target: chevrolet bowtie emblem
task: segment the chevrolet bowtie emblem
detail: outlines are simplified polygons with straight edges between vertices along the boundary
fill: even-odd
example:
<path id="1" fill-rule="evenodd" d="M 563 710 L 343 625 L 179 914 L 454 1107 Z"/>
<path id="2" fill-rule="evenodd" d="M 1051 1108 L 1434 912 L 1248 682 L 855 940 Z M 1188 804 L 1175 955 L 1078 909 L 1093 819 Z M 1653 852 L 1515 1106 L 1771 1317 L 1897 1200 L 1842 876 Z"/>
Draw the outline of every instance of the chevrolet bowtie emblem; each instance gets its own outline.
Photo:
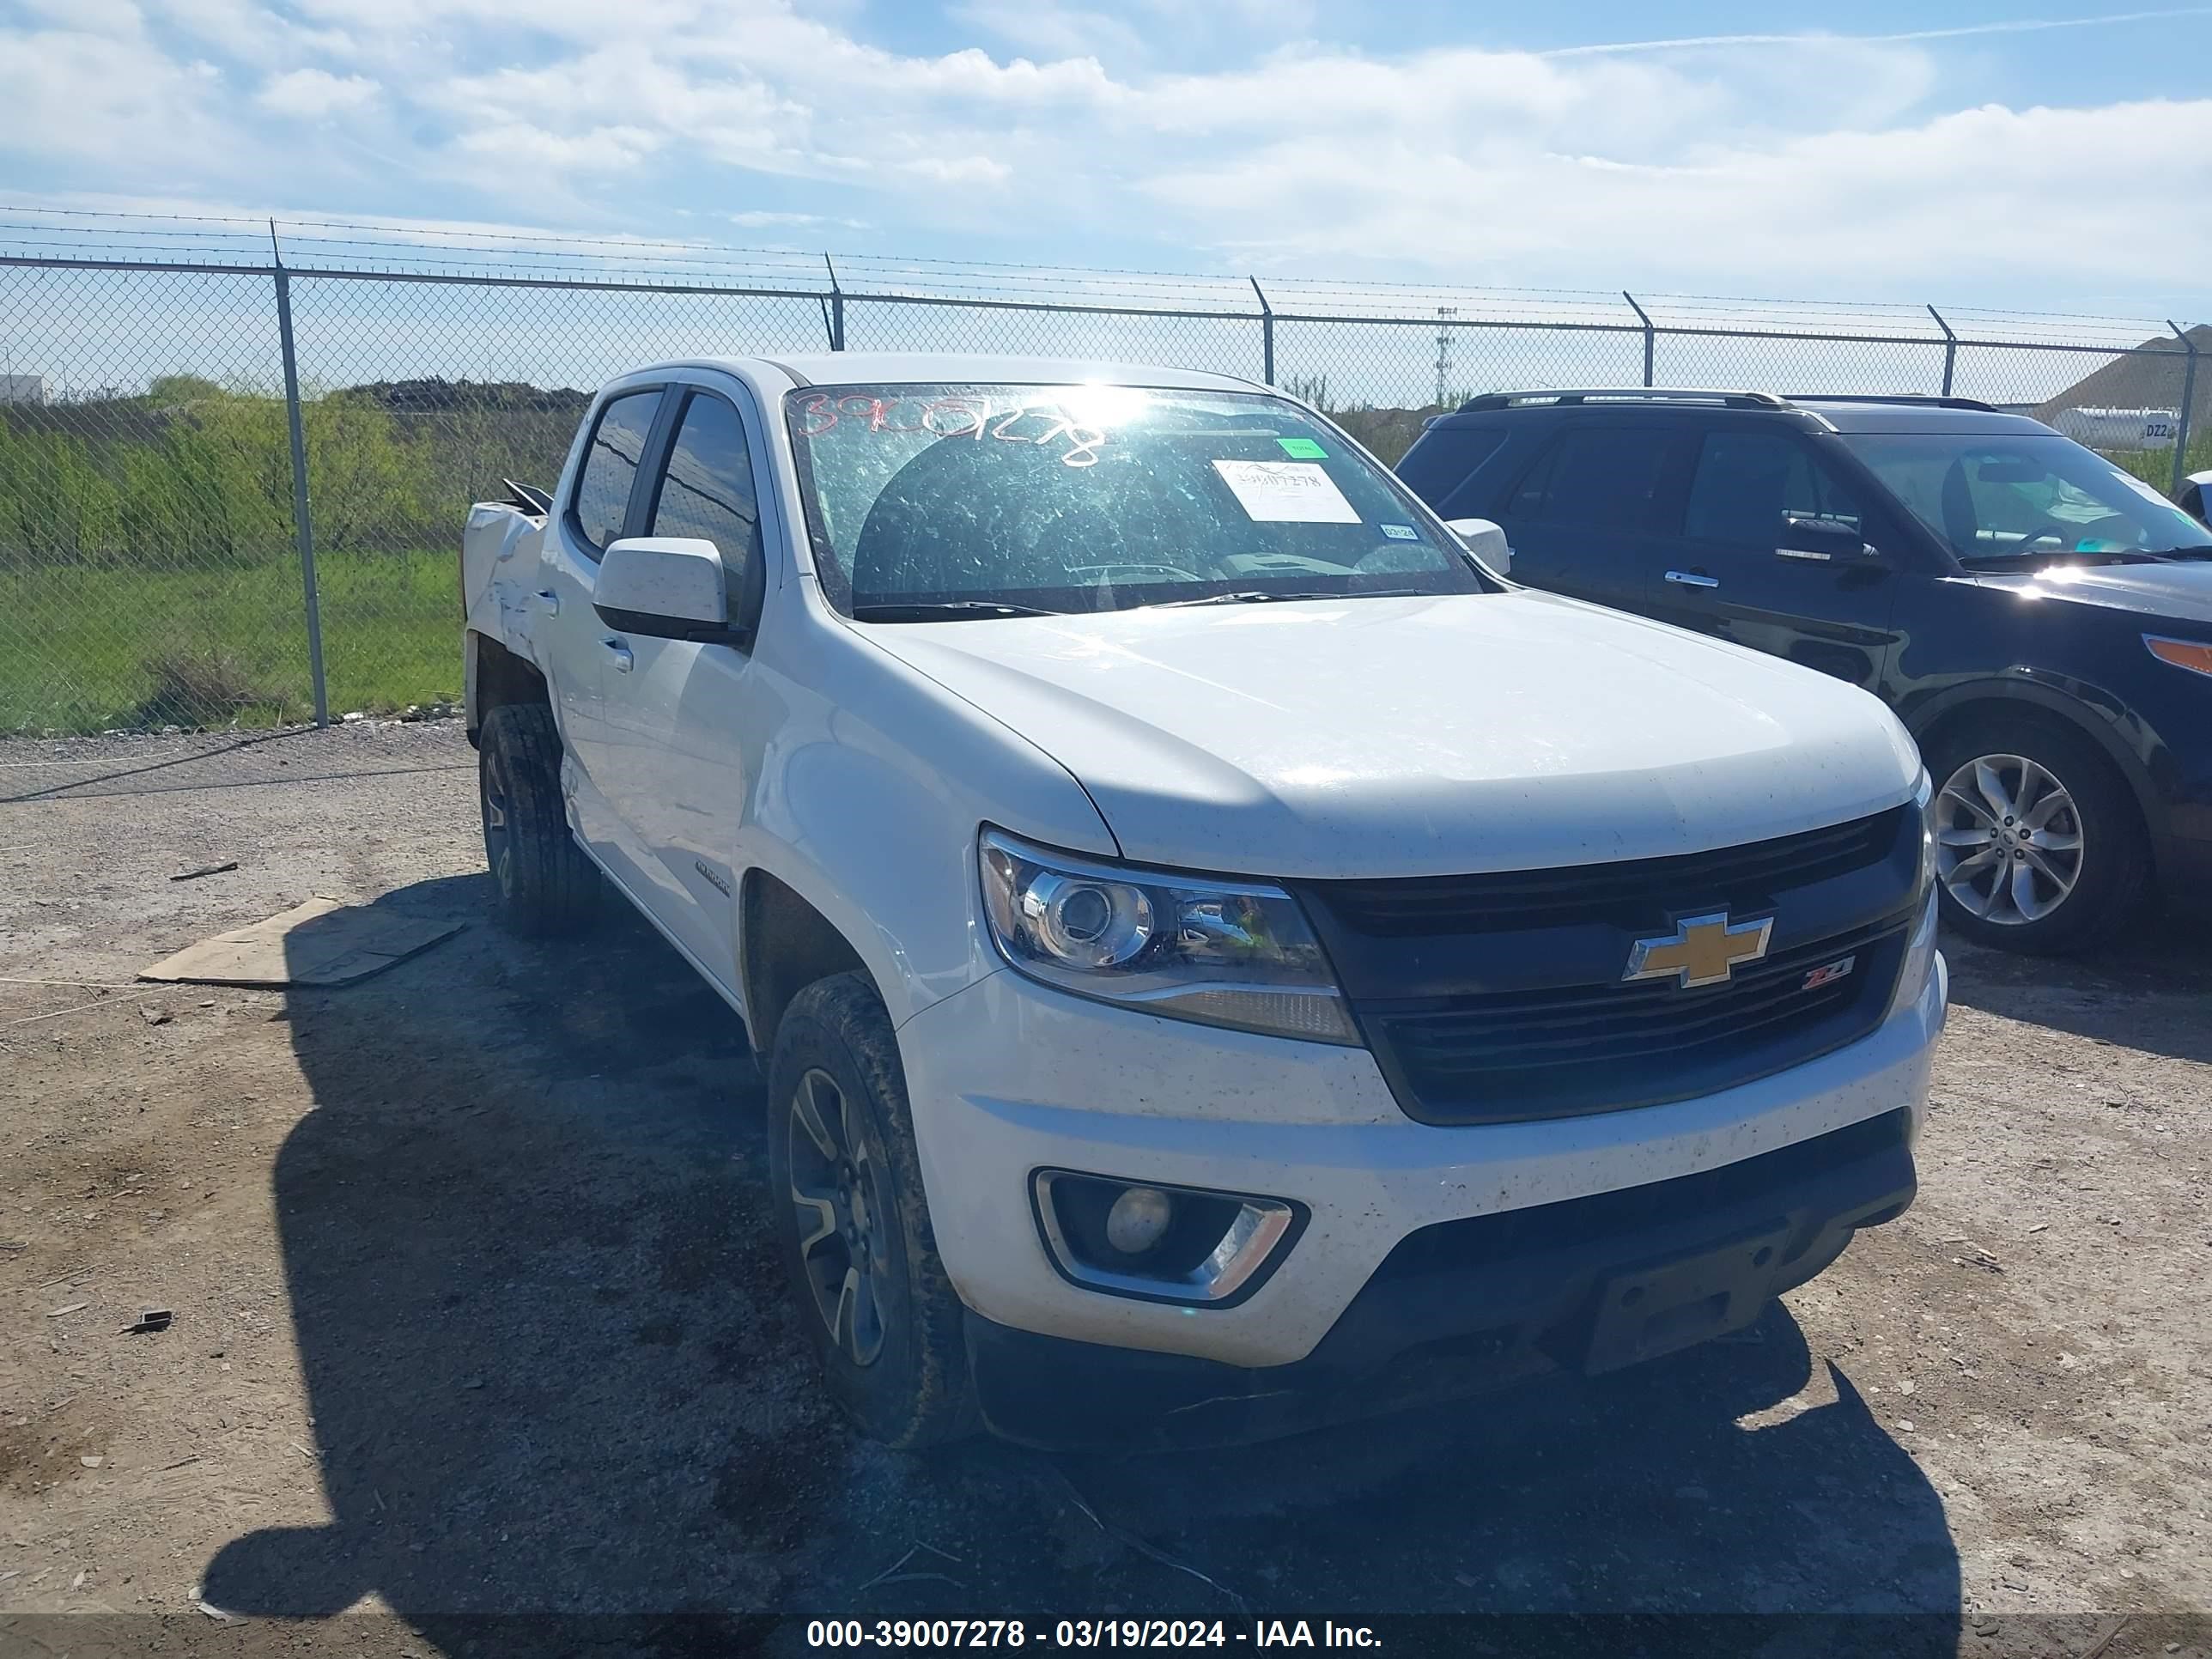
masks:
<path id="1" fill-rule="evenodd" d="M 1728 981 L 1736 964 L 1760 960 L 1767 951 L 1773 919 L 1770 917 L 1733 924 L 1725 912 L 1682 920 L 1671 935 L 1640 939 L 1635 942 L 1623 980 L 1628 981 L 1674 975 L 1681 989 Z"/>

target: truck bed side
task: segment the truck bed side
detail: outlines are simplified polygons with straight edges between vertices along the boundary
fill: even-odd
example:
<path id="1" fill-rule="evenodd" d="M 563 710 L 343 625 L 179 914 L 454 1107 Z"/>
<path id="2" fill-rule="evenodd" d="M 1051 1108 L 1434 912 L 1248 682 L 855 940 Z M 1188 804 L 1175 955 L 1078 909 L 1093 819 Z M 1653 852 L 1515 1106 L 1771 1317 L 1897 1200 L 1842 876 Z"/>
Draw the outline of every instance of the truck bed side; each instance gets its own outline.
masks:
<path id="1" fill-rule="evenodd" d="M 465 614 L 465 689 L 469 731 L 475 733 L 481 723 L 479 684 L 485 641 L 533 665 L 538 664 L 532 635 L 537 610 L 534 601 L 545 520 L 506 501 L 477 503 L 471 507 L 464 532 L 460 556 L 461 586 Z"/>

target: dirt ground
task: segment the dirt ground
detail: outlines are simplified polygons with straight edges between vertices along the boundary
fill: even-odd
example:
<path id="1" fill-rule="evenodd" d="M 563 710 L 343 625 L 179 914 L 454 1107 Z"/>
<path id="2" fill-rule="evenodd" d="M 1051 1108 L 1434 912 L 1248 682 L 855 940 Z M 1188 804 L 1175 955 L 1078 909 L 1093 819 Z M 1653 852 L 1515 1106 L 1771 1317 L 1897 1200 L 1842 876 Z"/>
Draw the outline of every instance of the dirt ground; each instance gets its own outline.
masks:
<path id="1" fill-rule="evenodd" d="M 922 1459 L 861 1443 L 820 1399 L 767 1245 L 758 1079 L 735 1020 L 640 923 L 559 948 L 519 945 L 488 921 L 471 750 L 452 726 L 354 727 L 220 745 L 203 738 L 0 745 L 0 1652 L 244 1650 L 255 1632 L 349 1652 L 472 1653 L 521 1615 L 557 1616 L 526 1648 L 579 1651 L 590 1628 L 625 1652 L 728 1651 L 763 1633 L 744 1613 L 1225 1618 L 1391 1613 L 1835 1614 L 1842 1646 L 2109 1654 L 2204 1652 L 2212 1599 L 2208 1137 L 2212 1137 L 2212 947 L 2172 925 L 2117 954 L 2060 967 L 1951 948 L 1954 1003 L 1922 1152 L 1922 1199 L 1740 1340 L 1612 1377 L 1392 1417 L 1272 1446 L 1164 1459 L 1054 1458 L 986 1442 Z M 187 943 L 319 894 L 468 921 L 459 936 L 356 988 L 284 994 L 133 984 L 135 971 Z M 174 1311 L 164 1333 L 124 1333 L 145 1307 Z M 236 871 L 178 883 L 175 873 L 234 858 Z"/>

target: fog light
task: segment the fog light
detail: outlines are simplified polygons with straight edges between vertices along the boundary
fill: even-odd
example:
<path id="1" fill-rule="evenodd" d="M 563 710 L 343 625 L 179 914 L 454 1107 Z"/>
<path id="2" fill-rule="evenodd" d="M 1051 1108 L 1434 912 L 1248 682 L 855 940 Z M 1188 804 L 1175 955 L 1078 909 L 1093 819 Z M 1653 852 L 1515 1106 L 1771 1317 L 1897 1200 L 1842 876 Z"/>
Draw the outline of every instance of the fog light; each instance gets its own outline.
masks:
<path id="1" fill-rule="evenodd" d="M 1165 1234 L 1173 1218 L 1173 1205 L 1168 1194 L 1154 1188 L 1139 1186 L 1128 1188 L 1115 1199 L 1104 1222 L 1107 1241 L 1115 1249 L 1125 1255 L 1138 1255 L 1153 1248 Z"/>
<path id="2" fill-rule="evenodd" d="M 1042 1242 L 1060 1276 L 1085 1288 L 1140 1299 L 1215 1307 L 1231 1305 L 1256 1290 L 1304 1224 L 1305 1208 L 1288 1200 L 1045 1168 L 1031 1172 L 1031 1196 Z"/>

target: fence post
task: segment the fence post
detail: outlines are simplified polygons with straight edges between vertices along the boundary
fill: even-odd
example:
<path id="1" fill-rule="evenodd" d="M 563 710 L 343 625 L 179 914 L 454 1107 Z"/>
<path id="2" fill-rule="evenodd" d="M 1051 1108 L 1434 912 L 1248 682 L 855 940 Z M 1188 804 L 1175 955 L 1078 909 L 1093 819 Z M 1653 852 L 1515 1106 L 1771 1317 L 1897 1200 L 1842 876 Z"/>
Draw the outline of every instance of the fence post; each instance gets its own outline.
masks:
<path id="1" fill-rule="evenodd" d="M 1953 395 L 1956 348 L 1956 337 L 1951 327 L 1932 305 L 1929 304 L 1926 307 L 1945 335 L 1945 350 L 1941 395 L 1947 398 Z"/>
<path id="2" fill-rule="evenodd" d="M 1261 310 L 1263 368 L 1263 383 L 1271 386 L 1275 384 L 1275 358 L 1274 321 L 1271 306 L 1255 276 L 1248 278 L 1258 299 Z"/>
<path id="3" fill-rule="evenodd" d="M 307 471 L 290 300 L 289 273 L 283 264 L 273 220 L 270 226 L 275 287 L 288 416 L 296 545 L 301 568 L 309 661 L 316 725 L 325 727 L 330 724 L 310 509 Z"/>
<path id="4" fill-rule="evenodd" d="M 845 301 L 830 256 L 825 252 L 824 261 L 831 283 L 829 322 L 830 348 L 834 353 L 845 350 Z"/>
<path id="5" fill-rule="evenodd" d="M 1632 294 L 1623 289 L 1623 297 L 1637 314 L 1644 331 L 1644 361 L 1643 386 L 1648 389 L 1655 385 L 1655 357 L 1656 330 L 1650 319 Z"/>
<path id="6" fill-rule="evenodd" d="M 2193 391 L 2197 365 L 2198 349 L 2187 332 L 2168 319 L 2168 326 L 2172 329 L 2188 353 L 2177 427 L 2169 495 L 2178 499 L 2183 484 L 2193 406 Z"/>

